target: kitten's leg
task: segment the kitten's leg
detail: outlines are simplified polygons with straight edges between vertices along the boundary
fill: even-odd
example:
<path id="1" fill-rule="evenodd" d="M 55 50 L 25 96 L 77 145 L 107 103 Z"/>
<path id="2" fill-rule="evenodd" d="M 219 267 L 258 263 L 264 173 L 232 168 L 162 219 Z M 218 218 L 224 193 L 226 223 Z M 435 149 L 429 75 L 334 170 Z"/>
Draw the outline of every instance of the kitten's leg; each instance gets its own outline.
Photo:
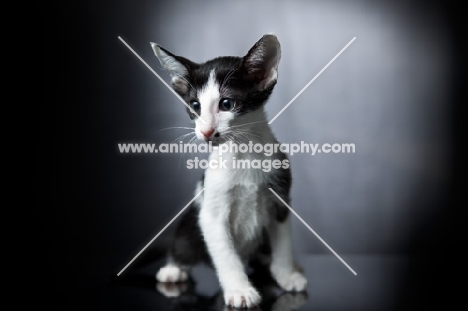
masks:
<path id="1" fill-rule="evenodd" d="M 156 274 L 156 279 L 160 282 L 182 282 L 187 280 L 190 268 L 201 261 L 205 261 L 208 257 L 201 231 L 198 224 L 198 219 L 199 207 L 194 205 L 183 216 L 179 224 L 175 235 L 174 240 L 169 252 L 168 261 Z"/>
<path id="2" fill-rule="evenodd" d="M 272 252 L 270 271 L 277 282 L 285 291 L 304 291 L 307 287 L 307 281 L 303 274 L 299 270 L 296 266 L 293 260 L 292 253 L 291 224 L 290 215 L 288 215 L 286 219 L 283 221 L 272 220 L 269 226 L 269 233 Z"/>
<path id="3" fill-rule="evenodd" d="M 249 281 L 245 271 L 245 268 L 239 255 L 235 249 L 228 222 L 229 208 L 222 206 L 217 202 L 205 200 L 205 204 L 200 213 L 200 224 L 207 247 L 224 293 L 224 298 L 225 304 L 236 308 L 245 307 L 249 308 L 259 304 L 261 299 L 259 294 Z"/>

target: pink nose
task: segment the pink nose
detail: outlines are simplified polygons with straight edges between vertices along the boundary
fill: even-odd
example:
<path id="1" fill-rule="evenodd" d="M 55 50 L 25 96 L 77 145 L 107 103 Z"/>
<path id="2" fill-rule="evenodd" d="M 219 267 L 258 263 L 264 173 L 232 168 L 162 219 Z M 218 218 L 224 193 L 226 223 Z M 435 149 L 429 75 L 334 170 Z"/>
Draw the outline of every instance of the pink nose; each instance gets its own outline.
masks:
<path id="1" fill-rule="evenodd" d="M 214 129 L 212 128 L 209 129 L 204 131 L 201 131 L 202 135 L 207 139 L 209 139 L 212 135 L 214 133 Z"/>

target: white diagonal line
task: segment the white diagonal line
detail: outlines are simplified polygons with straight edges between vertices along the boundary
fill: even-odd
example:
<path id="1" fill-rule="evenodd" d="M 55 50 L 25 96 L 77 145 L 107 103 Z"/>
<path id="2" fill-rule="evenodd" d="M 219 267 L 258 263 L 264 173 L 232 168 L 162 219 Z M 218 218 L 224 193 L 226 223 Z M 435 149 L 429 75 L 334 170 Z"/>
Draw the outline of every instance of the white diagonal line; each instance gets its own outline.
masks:
<path id="1" fill-rule="evenodd" d="M 334 58 L 311 80 L 310 80 L 306 86 L 304 86 L 298 94 L 290 100 L 290 102 L 285 105 L 281 111 L 277 113 L 275 117 L 270 121 L 267 123 L 269 124 L 273 123 L 274 120 L 279 117 L 279 115 L 283 113 L 302 93 L 303 92 L 309 87 L 322 72 L 326 70 L 328 66 L 336 60 L 336 58 L 340 56 L 340 54 L 346 50 L 353 42 L 356 38 L 355 36 Z"/>
<path id="2" fill-rule="evenodd" d="M 268 189 L 288 208 L 306 227 L 324 244 L 341 262 L 355 275 L 357 275 L 357 273 L 339 256 L 322 238 L 304 221 L 287 203 L 271 188 Z"/>
<path id="3" fill-rule="evenodd" d="M 163 228 L 144 248 L 127 264 L 117 275 L 118 276 L 138 257 L 148 246 L 166 230 L 172 223 L 177 218 L 183 213 L 198 196 L 200 196 L 205 189 L 204 187 L 190 202 L 188 202 L 186 206 Z"/>
<path id="4" fill-rule="evenodd" d="M 153 74 L 157 76 L 162 83 L 177 97 L 182 103 L 204 123 L 207 124 L 178 94 L 151 68 L 123 39 L 119 36 L 118 35 L 119 40 L 140 60 Z"/>

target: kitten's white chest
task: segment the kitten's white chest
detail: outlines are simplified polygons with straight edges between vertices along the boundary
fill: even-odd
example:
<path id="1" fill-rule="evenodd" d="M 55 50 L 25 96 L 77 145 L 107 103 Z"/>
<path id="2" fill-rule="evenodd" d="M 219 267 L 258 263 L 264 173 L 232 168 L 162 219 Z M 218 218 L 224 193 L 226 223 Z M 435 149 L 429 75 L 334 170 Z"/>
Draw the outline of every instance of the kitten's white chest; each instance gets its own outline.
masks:
<path id="1" fill-rule="evenodd" d="M 240 252 L 247 254 L 253 250 L 256 246 L 261 237 L 263 229 L 267 225 L 269 220 L 267 206 L 265 190 L 262 185 L 268 180 L 268 174 L 261 170 L 253 169 L 248 169 L 242 170 L 236 169 L 216 168 L 214 169 L 208 169 L 205 173 L 205 203 L 202 208 L 205 210 L 205 214 L 212 214 L 208 217 L 213 217 L 213 220 L 224 222 L 226 226 L 229 226 L 233 241 Z M 232 165 L 232 159 L 227 164 Z"/>

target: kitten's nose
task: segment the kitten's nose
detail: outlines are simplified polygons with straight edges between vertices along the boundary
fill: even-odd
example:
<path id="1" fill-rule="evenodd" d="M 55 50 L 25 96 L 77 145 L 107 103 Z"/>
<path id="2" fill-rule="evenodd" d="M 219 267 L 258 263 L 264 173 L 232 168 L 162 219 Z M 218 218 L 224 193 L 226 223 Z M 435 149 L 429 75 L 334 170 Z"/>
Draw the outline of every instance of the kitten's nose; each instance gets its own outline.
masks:
<path id="1" fill-rule="evenodd" d="M 211 137 L 215 130 L 213 129 L 215 128 L 210 128 L 210 129 L 202 131 L 201 132 L 203 136 L 207 139 L 209 139 Z"/>

